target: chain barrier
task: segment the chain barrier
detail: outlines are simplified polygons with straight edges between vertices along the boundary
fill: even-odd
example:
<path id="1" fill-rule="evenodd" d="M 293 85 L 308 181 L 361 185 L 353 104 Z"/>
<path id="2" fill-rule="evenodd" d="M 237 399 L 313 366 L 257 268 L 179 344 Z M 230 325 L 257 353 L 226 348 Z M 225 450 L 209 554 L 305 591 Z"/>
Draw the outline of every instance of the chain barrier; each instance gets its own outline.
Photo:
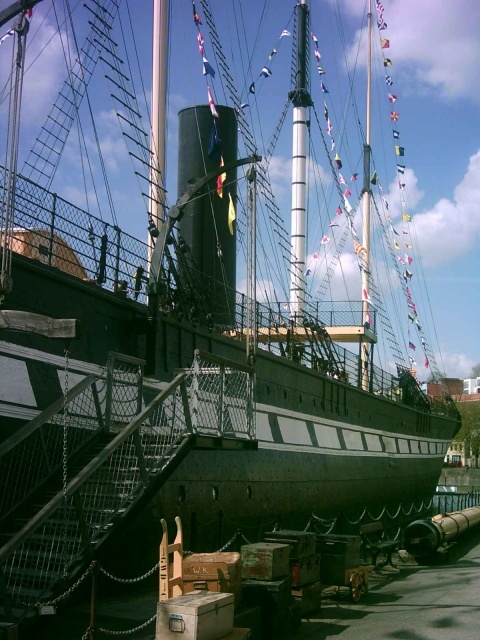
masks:
<path id="1" fill-rule="evenodd" d="M 75 583 L 68 588 L 64 593 L 49 601 L 45 602 L 29 603 L 17 600 L 12 600 L 12 603 L 26 609 L 38 609 L 42 607 L 52 606 L 56 606 L 60 602 L 66 599 L 79 587 L 89 574 L 93 571 L 95 566 L 95 562 L 92 562 L 82 575 L 78 579 Z"/>
<path id="2" fill-rule="evenodd" d="M 386 513 L 388 517 L 392 520 L 396 520 L 400 513 L 403 510 L 403 506 L 401 502 L 395 514 L 395 515 L 392 516 L 387 508 L 386 509 Z"/>
<path id="3" fill-rule="evenodd" d="M 98 565 L 98 570 L 104 575 L 113 581 L 120 583 L 127 584 L 133 584 L 141 581 L 147 578 L 154 573 L 159 570 L 159 566 L 157 562 L 151 569 L 141 576 L 134 578 L 123 578 L 117 577 L 110 573 L 100 565 Z"/>
<path id="4" fill-rule="evenodd" d="M 356 525 L 360 523 L 368 512 L 367 508 L 365 508 L 360 516 L 357 520 L 351 521 L 345 516 L 344 516 L 347 523 L 351 525 Z"/>
<path id="5" fill-rule="evenodd" d="M 128 630 L 120 631 L 109 630 L 104 628 L 99 627 L 96 631 L 99 631 L 105 634 L 110 635 L 128 635 L 144 629 L 156 619 L 156 614 L 155 614 L 145 622 L 138 626 Z"/>

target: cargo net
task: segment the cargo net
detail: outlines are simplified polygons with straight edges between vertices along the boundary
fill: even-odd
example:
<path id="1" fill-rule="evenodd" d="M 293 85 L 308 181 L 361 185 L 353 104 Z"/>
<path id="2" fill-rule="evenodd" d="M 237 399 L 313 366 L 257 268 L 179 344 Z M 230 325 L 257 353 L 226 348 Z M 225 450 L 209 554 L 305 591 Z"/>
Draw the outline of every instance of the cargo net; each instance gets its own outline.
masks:
<path id="1" fill-rule="evenodd" d="M 240 437 L 255 437 L 253 410 L 253 381 L 252 374 L 229 365 L 207 359 L 203 356 L 196 355 L 193 364 L 187 383 L 192 419 L 192 428 L 195 433 L 210 435 L 234 435 Z"/>

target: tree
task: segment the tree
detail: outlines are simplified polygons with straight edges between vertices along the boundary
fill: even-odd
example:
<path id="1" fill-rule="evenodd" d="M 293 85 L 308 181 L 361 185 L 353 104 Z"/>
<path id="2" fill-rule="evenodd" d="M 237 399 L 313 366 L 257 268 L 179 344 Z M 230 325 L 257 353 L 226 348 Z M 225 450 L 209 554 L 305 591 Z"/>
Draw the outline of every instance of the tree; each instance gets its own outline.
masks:
<path id="1" fill-rule="evenodd" d="M 475 366 L 472 369 L 470 376 L 470 378 L 475 378 L 480 377 L 480 363 Z"/>
<path id="2" fill-rule="evenodd" d="M 478 467 L 478 459 L 480 455 L 480 401 L 468 401 L 455 403 L 462 418 L 462 426 L 459 432 L 455 438 L 455 442 L 464 442 L 466 453 L 470 452 L 470 454 L 475 460 L 475 466 Z"/>

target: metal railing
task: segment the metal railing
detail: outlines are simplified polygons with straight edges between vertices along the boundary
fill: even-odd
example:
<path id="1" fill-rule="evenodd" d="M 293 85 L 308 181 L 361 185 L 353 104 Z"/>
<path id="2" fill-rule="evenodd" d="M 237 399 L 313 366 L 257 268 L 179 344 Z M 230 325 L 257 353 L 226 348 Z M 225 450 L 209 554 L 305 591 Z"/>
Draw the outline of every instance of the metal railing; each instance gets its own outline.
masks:
<path id="1" fill-rule="evenodd" d="M 13 251 L 75 276 L 79 278 L 143 303 L 147 301 L 146 290 L 148 263 L 148 245 L 81 209 L 22 176 L 17 176 L 14 227 L 12 246 Z M 4 181 L 4 169 L 0 166 L 0 191 Z"/>
<path id="2" fill-rule="evenodd" d="M 113 383 L 112 392 L 111 424 L 116 426 L 118 433 L 70 481 L 59 487 L 57 492 L 0 550 L 0 587 L 4 601 L 25 610 L 54 592 L 54 587 L 64 586 L 93 554 L 94 548 L 103 542 L 117 522 L 125 518 L 129 510 L 152 484 L 168 475 L 167 465 L 174 457 L 187 451 L 193 434 L 254 436 L 252 375 L 248 368 L 211 358 L 206 353 L 196 352 L 194 367 L 182 372 L 143 409 L 139 397 L 140 385 L 133 369 L 119 374 L 117 368 L 114 380 L 121 379 L 123 392 Z M 124 417 L 126 404 L 138 413 L 127 425 L 121 428 L 114 417 Z M 68 411 L 69 429 L 82 428 L 84 416 Z M 115 408 L 115 397 L 123 407 L 119 413 Z M 135 387 L 138 396 L 134 398 L 132 391 Z M 130 385 L 125 381 L 130 376 Z"/>

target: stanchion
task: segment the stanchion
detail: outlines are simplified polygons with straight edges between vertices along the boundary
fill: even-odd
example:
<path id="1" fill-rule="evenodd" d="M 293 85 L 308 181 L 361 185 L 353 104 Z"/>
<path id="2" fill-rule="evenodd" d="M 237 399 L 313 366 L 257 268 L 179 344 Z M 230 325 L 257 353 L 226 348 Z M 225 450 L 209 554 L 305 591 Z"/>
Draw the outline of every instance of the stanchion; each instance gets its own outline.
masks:
<path id="1" fill-rule="evenodd" d="M 93 561 L 91 570 L 92 576 L 91 590 L 90 613 L 89 636 L 89 640 L 95 640 L 96 613 L 97 586 L 98 570 L 98 565 L 97 561 Z"/>

